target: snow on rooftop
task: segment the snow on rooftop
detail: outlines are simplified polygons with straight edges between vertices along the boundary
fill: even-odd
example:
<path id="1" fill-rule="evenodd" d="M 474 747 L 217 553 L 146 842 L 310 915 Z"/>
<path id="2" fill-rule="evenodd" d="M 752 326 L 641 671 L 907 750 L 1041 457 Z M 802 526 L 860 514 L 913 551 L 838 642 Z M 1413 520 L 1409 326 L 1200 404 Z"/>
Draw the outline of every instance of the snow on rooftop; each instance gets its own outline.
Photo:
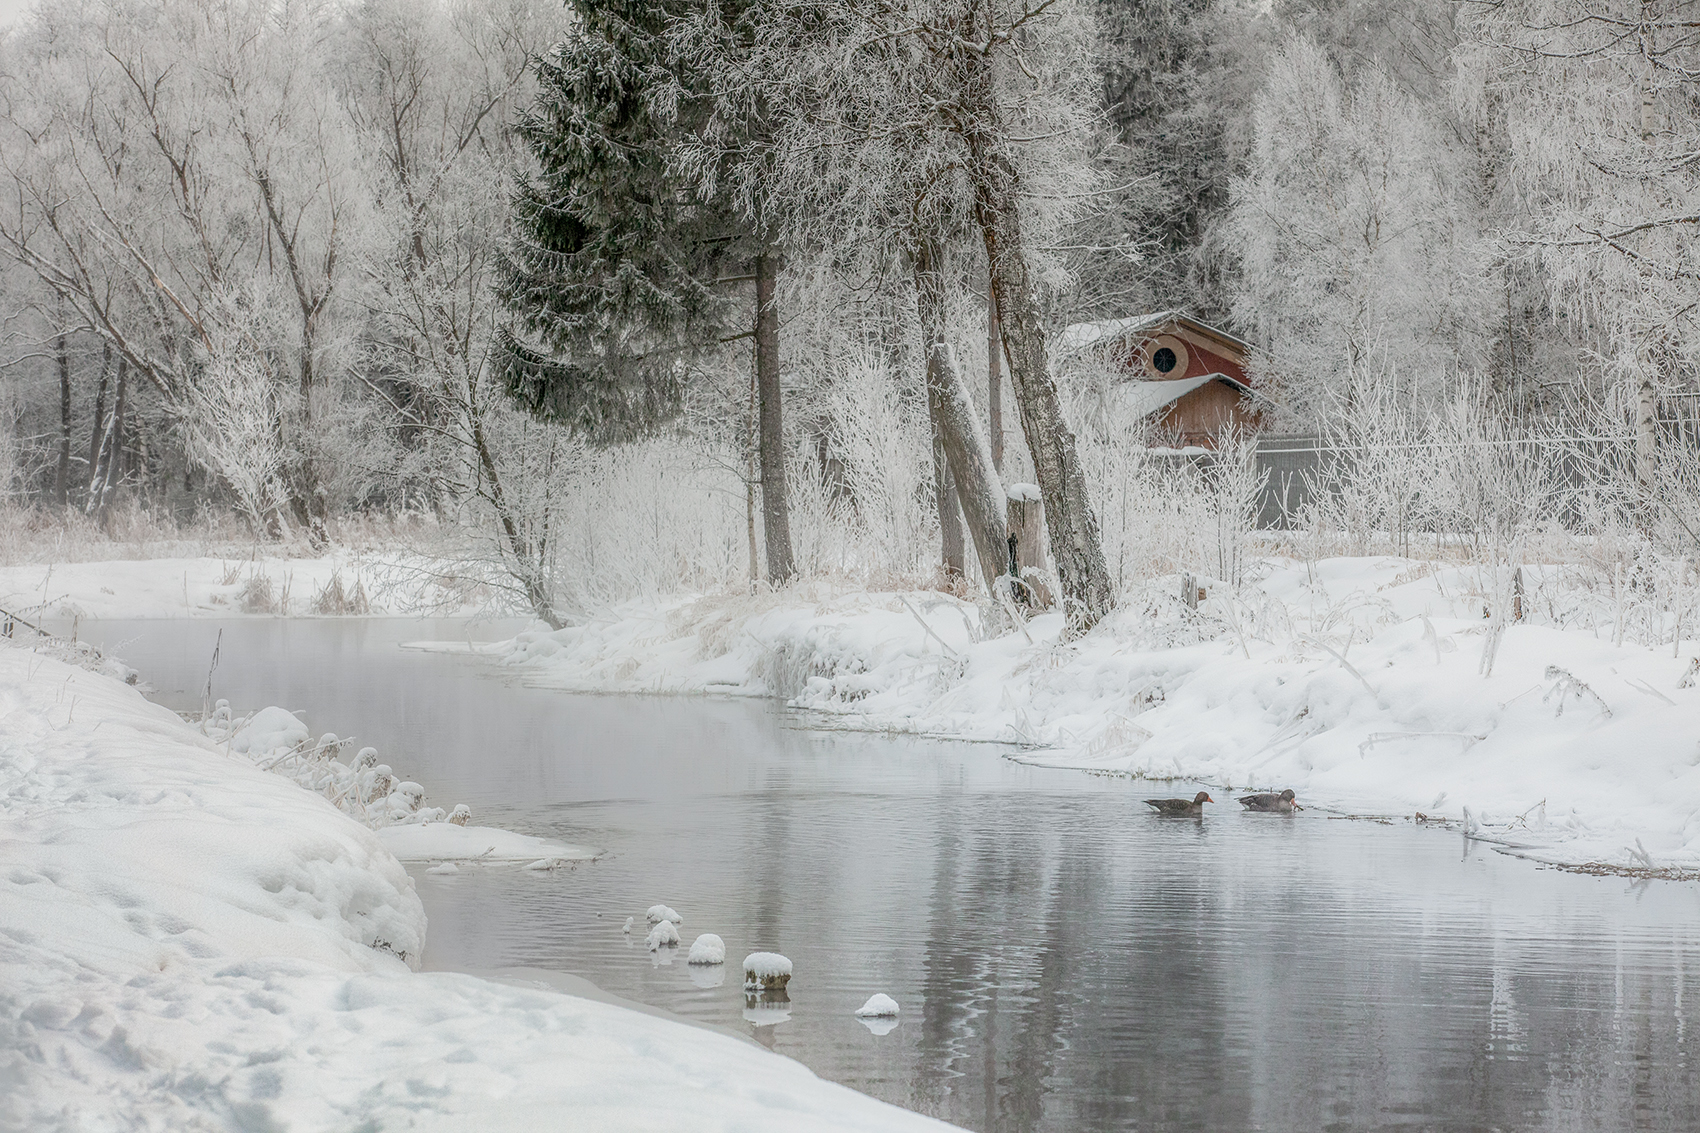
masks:
<path id="1" fill-rule="evenodd" d="M 1058 357 L 1074 354 L 1138 331 L 1154 328 L 1178 317 L 1181 312 L 1168 310 L 1124 318 L 1072 324 L 1064 328 L 1055 339 L 1054 350 Z"/>

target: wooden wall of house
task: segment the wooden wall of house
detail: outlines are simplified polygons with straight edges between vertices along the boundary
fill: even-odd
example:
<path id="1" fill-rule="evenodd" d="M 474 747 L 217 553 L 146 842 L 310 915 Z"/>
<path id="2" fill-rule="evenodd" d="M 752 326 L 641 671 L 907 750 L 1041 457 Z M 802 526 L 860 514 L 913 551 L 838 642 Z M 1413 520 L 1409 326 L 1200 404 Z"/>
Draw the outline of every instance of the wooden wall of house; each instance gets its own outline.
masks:
<path id="1" fill-rule="evenodd" d="M 1156 421 L 1159 431 L 1174 436 L 1177 447 L 1194 446 L 1213 448 L 1218 434 L 1229 424 L 1246 432 L 1255 432 L 1262 426 L 1258 412 L 1248 410 L 1241 392 L 1221 381 L 1212 381 L 1182 396 L 1158 415 Z"/>

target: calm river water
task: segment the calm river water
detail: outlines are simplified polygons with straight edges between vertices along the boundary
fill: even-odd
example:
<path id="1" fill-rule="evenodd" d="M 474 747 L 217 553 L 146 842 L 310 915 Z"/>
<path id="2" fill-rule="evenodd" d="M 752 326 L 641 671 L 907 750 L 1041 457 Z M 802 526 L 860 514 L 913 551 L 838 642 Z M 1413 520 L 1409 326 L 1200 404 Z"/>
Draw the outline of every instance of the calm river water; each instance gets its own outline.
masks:
<path id="1" fill-rule="evenodd" d="M 116 649 L 172 708 L 198 707 L 216 637 L 224 631 L 212 692 L 242 711 L 273 703 L 304 711 L 312 729 L 356 736 L 442 805 L 467 802 L 482 821 L 606 848 L 599 862 L 549 873 L 483 869 L 416 877 L 429 917 L 427 967 L 483 970 L 523 965 L 577 973 L 616 994 L 735 1029 L 853 1088 L 979 1130 L 1700 1130 L 1700 1090 L 1687 1007 L 1700 1004 L 1700 886 L 1569 875 L 1468 846 L 1454 833 L 1305 814 L 1283 819 L 1218 805 L 1201 821 L 1158 819 L 1138 800 L 1195 788 L 1020 767 L 991 747 L 801 729 L 771 704 L 702 699 L 580 696 L 530 688 L 479 660 L 401 650 L 401 641 L 500 637 L 508 627 L 377 620 L 84 623 L 83 634 Z M 724 984 L 642 948 L 643 910 L 660 901 L 682 912 L 685 944 L 703 931 L 722 935 L 731 961 Z M 788 1018 L 769 1026 L 748 1019 L 736 961 L 752 950 L 780 950 L 796 962 Z M 900 1025 L 876 1035 L 851 1014 L 874 991 L 900 1001 Z"/>

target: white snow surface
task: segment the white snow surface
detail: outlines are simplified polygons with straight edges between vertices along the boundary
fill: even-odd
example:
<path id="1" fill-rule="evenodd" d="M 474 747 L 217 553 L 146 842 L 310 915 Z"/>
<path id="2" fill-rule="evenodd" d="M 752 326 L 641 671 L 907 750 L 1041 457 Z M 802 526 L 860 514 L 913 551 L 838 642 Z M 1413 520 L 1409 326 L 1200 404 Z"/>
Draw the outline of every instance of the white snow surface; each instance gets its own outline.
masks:
<path id="1" fill-rule="evenodd" d="M 146 558 L 65 563 L 0 565 L 0 605 L 26 616 L 102 618 L 182 618 L 260 616 L 314 616 L 326 611 L 316 601 L 336 579 L 350 598 L 358 585 L 371 615 L 473 612 L 465 606 L 465 596 L 444 590 L 435 575 L 401 554 L 372 555 L 340 550 L 314 558 Z M 269 602 L 255 602 L 254 581 L 263 579 Z"/>
<path id="2" fill-rule="evenodd" d="M 594 859 L 598 853 L 596 849 L 490 827 L 461 826 L 442 821 L 425 824 L 396 825 L 381 828 L 375 832 L 386 849 L 400 860 L 416 862 L 479 861 L 489 862 L 540 861 L 566 862 Z"/>
<path id="3" fill-rule="evenodd" d="M 103 1129 L 313 1129 L 526 1130 L 554 1126 L 565 1112 L 577 1128 L 605 1130 L 942 1130 L 950 1127 L 822 1081 L 798 1063 L 725 1035 L 590 999 L 451 973 L 415 973 L 426 924 L 412 882 L 375 834 L 314 793 L 230 753 L 120 682 L 0 642 L 0 1128 L 49 1131 Z"/>
<path id="4" fill-rule="evenodd" d="M 1561 568 L 1524 567 L 1531 622 L 1506 626 L 1483 618 L 1483 596 L 1497 585 L 1485 570 L 1394 557 L 1258 561 L 1238 591 L 1209 579 L 1197 612 L 1181 609 L 1179 576 L 1154 579 L 1079 641 L 1062 642 L 1060 615 L 1042 614 L 1020 631 L 983 636 L 980 609 L 937 592 L 836 592 L 806 582 L 771 595 L 688 597 L 627 603 L 575 627 L 522 633 L 500 652 L 535 685 L 578 690 L 766 695 L 832 718 L 832 725 L 1017 743 L 1024 761 L 1154 778 L 1187 778 L 1230 789 L 1293 789 L 1310 808 L 1461 819 L 1469 807 L 1476 834 L 1543 860 L 1637 868 L 1700 868 L 1700 682 L 1682 680 L 1700 642 L 1645 648 L 1586 627 L 1588 595 L 1568 591 Z M 1483 676 L 1485 655 L 1497 634 L 1490 674 Z"/>
<path id="5" fill-rule="evenodd" d="M 281 748 L 290 748 L 309 739 L 311 733 L 303 721 L 285 709 L 275 706 L 269 706 L 258 711 L 229 738 L 230 750 L 242 754 L 261 754 Z"/>
<path id="6" fill-rule="evenodd" d="M 725 959 L 725 945 L 723 939 L 716 934 L 706 933 L 698 936 L 693 942 L 688 954 L 688 963 L 694 965 L 722 965 Z"/>
<path id="7" fill-rule="evenodd" d="M 743 966 L 746 977 L 758 980 L 768 979 L 779 976 L 789 976 L 793 974 L 792 962 L 785 956 L 771 952 L 755 952 L 746 956 Z"/>
<path id="8" fill-rule="evenodd" d="M 899 1006 L 895 1000 L 883 993 L 875 993 L 855 1013 L 858 1017 L 879 1018 L 897 1016 L 900 1012 Z"/>

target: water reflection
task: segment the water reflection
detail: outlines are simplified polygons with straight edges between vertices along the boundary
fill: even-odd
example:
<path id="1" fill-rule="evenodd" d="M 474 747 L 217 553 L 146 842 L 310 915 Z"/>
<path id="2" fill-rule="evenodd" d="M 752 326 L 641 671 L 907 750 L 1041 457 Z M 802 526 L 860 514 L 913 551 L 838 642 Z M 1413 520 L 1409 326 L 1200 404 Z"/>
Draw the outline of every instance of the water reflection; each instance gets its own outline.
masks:
<path id="1" fill-rule="evenodd" d="M 1143 796 L 1191 791 L 1017 767 L 984 748 L 794 730 L 760 704 L 574 697 L 494 680 L 464 660 L 398 652 L 392 642 L 430 634 L 392 623 L 227 624 L 216 692 L 245 708 L 269 700 L 308 710 L 314 728 L 353 732 L 434 793 L 524 829 L 608 847 L 595 866 L 543 875 L 475 869 L 417 878 L 431 918 L 426 961 L 440 967 L 548 966 L 585 975 L 611 992 L 742 1031 L 836 1080 L 979 1130 L 1700 1129 L 1700 1089 L 1691 1070 L 1685 1012 L 1697 964 L 1695 886 L 1569 876 L 1473 849 L 1445 832 L 1211 808 L 1203 821 L 1172 821 L 1146 812 Z M 657 900 L 684 914 L 683 936 L 719 932 L 734 965 L 747 951 L 779 950 L 796 962 L 788 1002 L 747 1001 L 738 980 L 710 982 L 699 965 L 663 964 L 619 929 Z M 203 623 L 135 624 L 95 630 L 132 641 L 123 654 L 171 699 L 198 700 L 215 628 Z M 879 1036 L 852 1012 L 875 991 L 904 1004 L 903 1025 Z"/>

